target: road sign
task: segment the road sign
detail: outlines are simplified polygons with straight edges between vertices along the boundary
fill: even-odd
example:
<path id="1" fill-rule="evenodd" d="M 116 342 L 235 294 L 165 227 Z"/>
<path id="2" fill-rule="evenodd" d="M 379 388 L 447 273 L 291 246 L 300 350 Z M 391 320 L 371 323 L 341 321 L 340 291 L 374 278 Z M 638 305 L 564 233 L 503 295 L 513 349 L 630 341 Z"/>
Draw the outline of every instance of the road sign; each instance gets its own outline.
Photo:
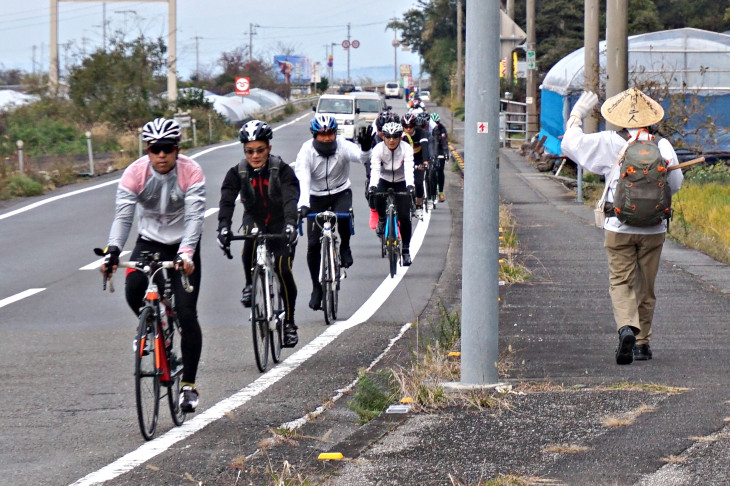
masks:
<path id="1" fill-rule="evenodd" d="M 477 125 L 477 133 L 483 134 L 485 133 L 489 133 L 488 122 L 478 122 Z"/>
<path id="2" fill-rule="evenodd" d="M 537 69 L 536 68 L 536 54 L 534 50 L 529 50 L 527 51 L 526 52 L 526 56 L 527 68 L 531 70 Z"/>
<path id="3" fill-rule="evenodd" d="M 350 46 L 350 41 L 348 40 L 343 40 L 342 42 L 342 46 L 344 49 L 348 49 Z"/>
<path id="4" fill-rule="evenodd" d="M 250 93 L 250 77 L 237 77 L 235 81 L 235 94 L 238 96 L 248 96 Z"/>
<path id="5" fill-rule="evenodd" d="M 351 44 L 353 48 L 358 48 L 360 45 L 359 41 L 357 40 L 353 40 Z"/>

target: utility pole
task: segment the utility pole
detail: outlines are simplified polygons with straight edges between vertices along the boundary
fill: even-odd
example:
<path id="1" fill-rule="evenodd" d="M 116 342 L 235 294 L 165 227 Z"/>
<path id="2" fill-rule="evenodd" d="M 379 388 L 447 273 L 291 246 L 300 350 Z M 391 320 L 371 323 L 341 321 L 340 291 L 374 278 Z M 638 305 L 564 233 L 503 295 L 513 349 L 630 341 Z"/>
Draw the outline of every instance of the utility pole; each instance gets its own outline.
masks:
<path id="1" fill-rule="evenodd" d="M 106 19 L 106 2 L 103 2 L 102 6 L 103 14 L 102 23 L 103 45 L 103 49 L 105 53 L 107 49 L 107 45 L 106 38 L 107 40 L 106 29 L 107 22 Z"/>
<path id="2" fill-rule="evenodd" d="M 398 63 L 397 60 L 397 51 L 400 44 L 397 38 L 397 29 L 393 26 L 394 36 L 393 40 L 392 45 L 394 49 L 394 81 L 399 83 Z M 398 19 L 395 18 L 390 19 L 394 22 Z"/>
<path id="3" fill-rule="evenodd" d="M 460 103 L 463 99 L 463 88 L 462 90 L 463 80 L 462 76 L 464 71 L 463 66 L 463 48 L 462 41 L 463 23 L 462 0 L 458 0 L 457 3 L 457 67 L 456 78 L 457 100 Z M 497 32 L 499 32 L 499 25 L 497 28 Z M 497 17 L 499 17 L 498 13 Z"/>
<path id="4" fill-rule="evenodd" d="M 527 115 L 527 136 L 528 142 L 538 132 L 537 111 L 537 70 L 535 53 L 536 43 L 535 14 L 535 0 L 527 0 L 526 5 L 527 51 L 528 57 L 532 56 L 534 61 L 531 69 L 528 61 L 527 77 L 527 91 L 526 95 Z"/>
<path id="5" fill-rule="evenodd" d="M 252 62 L 253 57 L 252 54 L 252 38 L 256 33 L 255 31 L 254 33 L 254 28 L 260 27 L 260 25 L 252 23 L 250 23 L 249 26 L 249 33 L 248 31 L 249 37 L 249 62 Z"/>
<path id="6" fill-rule="evenodd" d="M 585 0 L 584 11 L 584 91 L 591 91 L 598 94 L 599 82 L 599 0 Z M 598 121 L 595 114 L 591 112 L 583 121 L 583 129 L 585 133 L 595 133 L 598 129 Z M 583 170 L 581 165 L 577 163 L 577 195 L 576 199 L 579 203 L 583 201 L 582 180 L 583 182 Z"/>
<path id="7" fill-rule="evenodd" d="M 628 89 L 628 55 L 627 20 L 628 0 L 607 0 L 606 23 L 606 44 L 607 48 L 606 59 L 607 80 L 606 87 L 606 99 Z M 606 129 L 618 130 L 622 129 L 607 122 Z"/>
<path id="8" fill-rule="evenodd" d="M 347 53 L 347 82 L 351 84 L 350 69 L 350 65 L 351 37 L 351 25 L 348 21 L 347 28 L 347 46 L 348 44 Z"/>
<path id="9" fill-rule="evenodd" d="M 471 67 L 466 72 L 465 126 L 464 132 L 465 154 L 463 234 L 463 257 L 461 355 L 461 385 L 497 384 L 498 338 L 498 288 L 499 226 L 498 177 L 499 161 L 499 74 L 498 70 L 500 47 L 500 14 L 498 1 L 467 1 L 466 6 L 466 62 Z"/>
<path id="10" fill-rule="evenodd" d="M 199 76 L 199 40 L 203 38 L 201 37 L 196 35 L 193 39 L 195 40 L 196 64 L 196 66 L 195 75 L 197 79 Z"/>
<path id="11" fill-rule="evenodd" d="M 514 80 L 514 67 L 513 54 L 511 51 L 507 56 L 505 60 L 505 79 L 507 82 L 507 91 L 513 92 Z M 506 0 L 506 7 L 505 11 L 507 15 L 510 19 L 514 19 L 514 0 Z"/>

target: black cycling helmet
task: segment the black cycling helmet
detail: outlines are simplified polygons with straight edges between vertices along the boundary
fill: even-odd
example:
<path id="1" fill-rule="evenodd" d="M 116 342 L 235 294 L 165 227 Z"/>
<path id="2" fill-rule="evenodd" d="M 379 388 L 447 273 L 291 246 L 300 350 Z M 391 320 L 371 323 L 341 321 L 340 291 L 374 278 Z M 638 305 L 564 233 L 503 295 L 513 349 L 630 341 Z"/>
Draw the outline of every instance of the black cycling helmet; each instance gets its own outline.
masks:
<path id="1" fill-rule="evenodd" d="M 266 141 L 267 143 L 271 141 L 273 137 L 273 131 L 267 122 L 259 120 L 251 120 L 242 126 L 239 132 L 239 139 L 241 143 L 256 141 Z"/>
<path id="2" fill-rule="evenodd" d="M 423 111 L 417 115 L 416 120 L 417 125 L 424 127 L 428 125 L 429 123 L 430 118 L 428 114 L 424 111 Z"/>
<path id="3" fill-rule="evenodd" d="M 415 114 L 410 111 L 403 115 L 402 120 L 402 124 L 405 125 L 415 125 L 416 123 L 417 118 Z"/>
<path id="4" fill-rule="evenodd" d="M 160 142 L 170 142 L 176 144 L 180 141 L 181 131 L 179 124 L 175 120 L 159 117 L 145 124 L 142 130 L 142 137 L 143 141 L 149 144 Z"/>
<path id="5" fill-rule="evenodd" d="M 384 125 L 389 122 L 398 123 L 402 122 L 400 116 L 393 112 L 385 111 L 380 113 L 380 114 L 376 120 L 376 127 L 378 131 L 382 131 Z"/>

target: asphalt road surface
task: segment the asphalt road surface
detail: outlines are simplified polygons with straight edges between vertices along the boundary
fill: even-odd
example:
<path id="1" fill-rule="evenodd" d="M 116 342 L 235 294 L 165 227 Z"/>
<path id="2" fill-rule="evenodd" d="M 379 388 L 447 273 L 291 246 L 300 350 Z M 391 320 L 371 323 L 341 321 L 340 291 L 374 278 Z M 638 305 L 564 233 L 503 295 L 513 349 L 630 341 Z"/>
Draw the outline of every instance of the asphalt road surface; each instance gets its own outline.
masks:
<path id="1" fill-rule="evenodd" d="M 211 435 L 236 444 L 242 457 L 256 452 L 262 431 L 305 417 L 353 381 L 359 368 L 368 366 L 421 313 L 445 264 L 445 250 L 449 240 L 450 216 L 447 204 L 439 205 L 427 221 L 414 225 L 413 254 L 422 239 L 412 266 L 390 280 L 387 261 L 380 257 L 379 241 L 368 226 L 368 209 L 364 194 L 364 168 L 355 165 L 351 168 L 356 232 L 352 242 L 354 261 L 340 292 L 339 323 L 326 327 L 322 313 L 307 308 L 311 286 L 306 264 L 306 236 L 300 240 L 293 271 L 299 288 L 296 317 L 301 340 L 294 350 L 284 350 L 285 361 L 264 374 L 259 373 L 253 355 L 247 311 L 239 303 L 243 277 L 240 259 L 225 259 L 215 241 L 220 184 L 226 171 L 243 157 L 240 143 L 232 141 L 190 153 L 203 168 L 207 179 L 207 214 L 202 241 L 202 275 L 199 315 L 203 333 L 203 350 L 197 382 L 201 395 L 199 410 L 180 428 L 174 427 L 163 402 L 156 440 L 145 444 L 138 429 L 134 393 L 132 342 L 137 321 L 124 300 L 122 275 L 115 276 L 116 294 L 102 292 L 99 261 L 91 249 L 105 245 L 114 210 L 114 197 L 119 173 L 110 174 L 39 197 L 18 200 L 0 210 L 0 366 L 4 393 L 0 427 L 0 483 L 18 485 L 90 484 L 107 481 L 130 485 L 151 458 L 167 462 L 165 453 L 174 454 L 185 464 L 185 451 L 208 442 L 200 437 Z M 301 144 L 308 138 L 309 111 L 274 126 L 273 153 L 292 163 Z M 396 110 L 404 112 L 403 101 L 390 101 Z M 132 249 L 135 234 L 131 236 L 124 250 Z M 207 461 L 216 465 L 214 449 Z M 234 221 L 243 214 L 239 206 Z M 195 472 L 196 463 L 185 465 Z"/>

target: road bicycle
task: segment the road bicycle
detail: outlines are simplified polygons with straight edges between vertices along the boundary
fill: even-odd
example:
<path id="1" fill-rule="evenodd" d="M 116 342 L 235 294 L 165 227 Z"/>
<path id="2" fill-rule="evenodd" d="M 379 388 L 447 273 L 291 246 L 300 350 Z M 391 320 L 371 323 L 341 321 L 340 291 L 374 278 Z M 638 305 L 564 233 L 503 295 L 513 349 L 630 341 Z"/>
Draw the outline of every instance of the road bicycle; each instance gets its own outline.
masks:
<path id="1" fill-rule="evenodd" d="M 330 211 L 325 211 L 317 213 L 308 213 L 307 218 L 314 219 L 314 223 L 321 229 L 321 251 L 319 275 L 319 280 L 323 293 L 322 307 L 325 317 L 325 322 L 328 326 L 336 320 L 338 308 L 338 295 L 341 279 L 347 277 L 345 272 L 340 265 L 338 238 L 335 229 L 337 225 L 338 218 L 347 218 L 350 223 L 350 231 L 354 236 L 354 219 L 352 209 L 347 213 L 337 213 Z"/>
<path id="2" fill-rule="evenodd" d="M 183 372 L 181 341 L 181 327 L 177 316 L 171 274 L 167 271 L 174 268 L 180 262 L 160 260 L 160 254 L 156 252 L 141 251 L 136 261 L 119 262 L 118 267 L 133 269 L 144 273 L 148 281 L 142 308 L 139 313 L 136 337 L 133 342 L 134 361 L 135 393 L 138 420 L 142 436 L 148 441 L 154 437 L 158 421 L 160 400 L 166 395 L 173 422 L 177 426 L 183 425 L 186 417 L 180 406 L 180 384 Z M 180 271 L 182 286 L 186 292 L 192 292 L 193 288 L 185 274 Z M 114 286 L 109 279 L 109 291 L 114 292 Z M 103 250 L 95 249 L 96 255 L 103 254 Z M 163 291 L 160 295 L 158 284 L 162 284 Z M 166 392 L 161 397 L 161 390 L 164 386 Z M 104 290 L 108 280 L 104 276 Z"/>
<path id="3" fill-rule="evenodd" d="M 431 164 L 426 161 L 422 162 L 424 163 L 418 165 L 415 170 L 423 170 L 423 181 L 422 183 L 424 188 L 423 193 L 422 206 L 422 210 L 424 215 L 428 213 L 429 209 L 430 193 L 430 166 Z"/>
<path id="4" fill-rule="evenodd" d="M 408 197 L 411 203 L 410 207 L 409 216 L 412 220 L 414 216 L 415 207 L 412 195 L 408 192 L 397 192 L 392 188 L 388 188 L 386 192 L 376 192 L 375 196 L 380 198 L 385 197 L 386 205 L 386 218 L 382 234 L 380 234 L 381 246 L 381 257 L 388 256 L 389 264 L 389 271 L 392 279 L 395 275 L 399 264 L 402 264 L 402 241 L 400 231 L 399 219 L 396 207 L 396 199 L 399 197 Z"/>
<path id="5" fill-rule="evenodd" d="M 270 241 L 287 239 L 287 235 L 279 234 L 267 234 L 260 232 L 258 228 L 252 228 L 249 234 L 231 236 L 231 240 L 253 240 L 256 244 L 256 259 L 252 272 L 252 293 L 250 317 L 255 358 L 258 369 L 263 373 L 268 368 L 269 351 L 274 362 L 279 363 L 281 358 L 286 310 L 282 288 L 282 284 L 275 271 L 275 257 L 269 246 Z"/>

